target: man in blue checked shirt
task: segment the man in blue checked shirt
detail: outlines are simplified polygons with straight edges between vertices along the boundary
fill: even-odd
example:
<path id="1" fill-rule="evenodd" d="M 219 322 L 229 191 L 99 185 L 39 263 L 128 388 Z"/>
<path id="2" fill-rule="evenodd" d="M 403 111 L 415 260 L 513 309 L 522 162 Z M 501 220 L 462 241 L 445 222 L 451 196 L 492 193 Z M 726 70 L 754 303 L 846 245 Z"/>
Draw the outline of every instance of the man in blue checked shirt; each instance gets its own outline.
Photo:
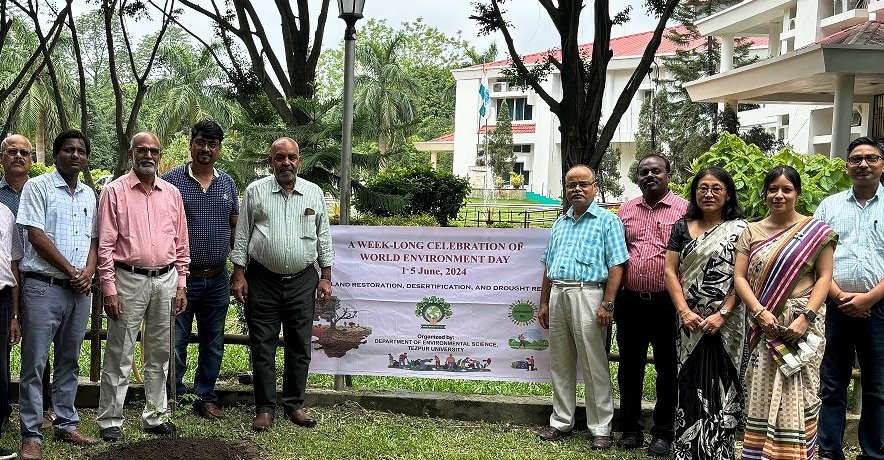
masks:
<path id="1" fill-rule="evenodd" d="M 187 368 L 187 351 L 194 318 L 198 321 L 199 355 L 194 381 L 194 392 L 199 399 L 193 406 L 195 413 L 211 421 L 226 416 L 218 403 L 219 399 L 214 391 L 224 352 L 224 328 L 229 305 L 230 281 L 226 263 L 239 213 L 237 188 L 231 176 L 213 167 L 221 155 L 224 132 L 216 122 L 204 119 L 192 127 L 189 147 L 192 161 L 167 172 L 163 178 L 177 187 L 181 193 L 187 218 L 191 261 L 187 284 L 188 308 L 176 318 L 176 395 L 180 396 L 187 392 L 182 380 Z"/>
<path id="2" fill-rule="evenodd" d="M 90 142 L 80 131 L 70 130 L 58 135 L 52 144 L 56 170 L 27 181 L 23 188 L 17 222 L 26 228 L 28 238 L 21 266 L 22 292 L 22 316 L 21 377 L 19 397 L 22 460 L 38 460 L 42 458 L 43 435 L 39 432 L 43 421 L 42 378 L 51 345 L 55 346 L 53 386 L 53 404 L 57 417 L 53 424 L 56 440 L 76 445 L 95 445 L 98 441 L 81 433 L 78 429 L 80 418 L 74 405 L 79 373 L 78 357 L 91 310 L 90 291 L 97 264 L 97 225 L 95 192 L 77 179 L 86 166 L 90 152 Z"/>
<path id="3" fill-rule="evenodd" d="M 608 449 L 612 446 L 611 425 L 613 414 L 612 393 L 606 347 L 608 327 L 613 323 L 613 302 L 619 289 L 628 255 L 623 224 L 613 213 L 602 209 L 594 202 L 597 186 L 594 170 L 580 164 L 570 169 L 565 177 L 565 195 L 571 208 L 553 224 L 549 243 L 541 261 L 546 266 L 538 315 L 541 326 L 549 329 L 550 372 L 553 389 L 553 413 L 550 418 L 550 425 L 539 432 L 540 440 L 557 441 L 570 434 L 574 426 L 576 405 L 576 363 L 580 363 L 586 388 L 587 427 L 593 436 L 592 446 L 596 449 Z"/>
<path id="4" fill-rule="evenodd" d="M 884 458 L 884 348 L 884 215 L 884 187 L 880 182 L 884 165 L 884 145 L 867 137 L 859 137 L 849 144 L 846 167 L 853 186 L 849 189 L 826 198 L 815 211 L 815 217 L 828 223 L 840 236 L 834 255 L 834 272 L 825 309 L 819 310 L 825 314 L 826 347 L 820 370 L 820 391 L 821 405 L 818 436 L 819 455 L 821 459 L 844 460 L 843 441 L 846 417 L 848 387 L 855 354 L 861 367 L 862 405 L 858 434 L 862 454 L 857 456 L 858 460 Z"/>

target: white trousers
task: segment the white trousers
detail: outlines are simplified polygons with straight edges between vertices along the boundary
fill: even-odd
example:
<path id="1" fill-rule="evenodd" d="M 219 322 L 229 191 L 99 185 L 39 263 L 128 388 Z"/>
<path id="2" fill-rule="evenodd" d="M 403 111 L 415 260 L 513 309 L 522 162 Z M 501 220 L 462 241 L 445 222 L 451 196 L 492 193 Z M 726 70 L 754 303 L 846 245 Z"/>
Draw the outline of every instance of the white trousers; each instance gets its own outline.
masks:
<path id="1" fill-rule="evenodd" d="M 550 361 L 549 365 L 553 392 L 553 412 L 550 418 L 550 426 L 565 432 L 573 430 L 576 405 L 576 368 L 578 361 L 582 369 L 585 386 L 586 414 L 588 429 L 595 436 L 610 436 L 613 411 L 611 379 L 605 344 L 607 328 L 597 325 L 596 314 L 603 296 L 603 288 L 586 286 L 563 287 L 553 285 L 551 292 L 549 320 Z"/>
<path id="2" fill-rule="evenodd" d="M 116 285 L 122 306 L 122 314 L 119 320 L 107 320 L 108 335 L 102 369 L 97 424 L 100 429 L 122 426 L 124 405 L 133 361 L 134 347 L 140 324 L 144 320 L 144 332 L 142 338 L 142 354 L 144 361 L 144 389 L 146 402 L 142 414 L 143 428 L 158 426 L 168 418 L 166 381 L 170 349 L 170 299 L 175 296 L 178 274 L 174 269 L 160 276 L 150 277 L 116 269 Z"/>

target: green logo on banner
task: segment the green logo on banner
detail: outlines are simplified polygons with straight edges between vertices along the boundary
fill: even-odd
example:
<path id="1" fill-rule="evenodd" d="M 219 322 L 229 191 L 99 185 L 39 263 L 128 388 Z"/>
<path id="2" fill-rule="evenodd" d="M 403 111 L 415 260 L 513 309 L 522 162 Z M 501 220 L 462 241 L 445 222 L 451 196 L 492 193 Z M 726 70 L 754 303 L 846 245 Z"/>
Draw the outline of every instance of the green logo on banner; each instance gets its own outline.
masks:
<path id="1" fill-rule="evenodd" d="M 439 323 L 446 318 L 452 316 L 453 312 L 450 304 L 440 297 L 432 296 L 428 296 L 418 302 L 416 306 L 415 315 L 424 319 L 428 323 L 421 326 L 422 328 L 433 329 L 443 329 L 447 326 Z"/>
<path id="2" fill-rule="evenodd" d="M 515 302 L 510 305 L 510 309 L 509 316 L 513 323 L 519 325 L 527 326 L 535 321 L 537 308 L 535 306 L 531 301 L 516 300 Z"/>

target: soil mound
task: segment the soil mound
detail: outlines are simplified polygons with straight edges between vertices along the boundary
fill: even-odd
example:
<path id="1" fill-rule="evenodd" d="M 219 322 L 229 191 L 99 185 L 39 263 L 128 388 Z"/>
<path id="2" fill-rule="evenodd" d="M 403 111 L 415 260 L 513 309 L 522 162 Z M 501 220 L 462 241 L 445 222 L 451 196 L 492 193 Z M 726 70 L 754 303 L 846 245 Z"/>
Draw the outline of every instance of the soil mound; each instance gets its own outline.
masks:
<path id="1" fill-rule="evenodd" d="M 157 438 L 120 446 L 90 457 L 90 460 L 230 460 L 258 460 L 262 457 L 256 447 L 242 441 L 231 441 L 220 438 Z"/>

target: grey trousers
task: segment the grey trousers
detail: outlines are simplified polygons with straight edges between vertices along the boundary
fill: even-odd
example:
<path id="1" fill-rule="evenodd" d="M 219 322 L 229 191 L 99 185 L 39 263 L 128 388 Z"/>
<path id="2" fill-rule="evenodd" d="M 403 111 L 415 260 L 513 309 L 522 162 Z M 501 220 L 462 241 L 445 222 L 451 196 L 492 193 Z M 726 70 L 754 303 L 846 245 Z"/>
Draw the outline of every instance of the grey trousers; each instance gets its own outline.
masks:
<path id="1" fill-rule="evenodd" d="M 24 278 L 23 283 L 22 333 L 21 356 L 21 378 L 19 399 L 21 436 L 23 440 L 34 440 L 41 443 L 43 438 L 40 429 L 43 418 L 43 376 L 51 344 L 55 345 L 53 385 L 52 389 L 53 409 L 57 417 L 53 425 L 56 431 L 67 432 L 75 430 L 80 420 L 74 404 L 78 386 L 79 367 L 78 358 L 89 317 L 91 304 L 89 296 L 77 293 L 73 290 L 31 278 Z"/>
<path id="2" fill-rule="evenodd" d="M 96 421 L 98 428 L 121 427 L 123 423 L 123 412 L 133 359 L 134 347 L 140 324 L 144 321 L 144 332 L 142 336 L 142 355 L 144 359 L 144 387 L 146 403 L 142 413 L 142 426 L 147 428 L 159 425 L 168 419 L 166 381 L 170 349 L 170 299 L 175 296 L 178 275 L 176 269 L 159 276 L 151 277 L 116 269 L 116 285 L 122 305 L 122 314 L 119 320 L 108 320 L 108 335 L 101 376 L 98 414 Z"/>

